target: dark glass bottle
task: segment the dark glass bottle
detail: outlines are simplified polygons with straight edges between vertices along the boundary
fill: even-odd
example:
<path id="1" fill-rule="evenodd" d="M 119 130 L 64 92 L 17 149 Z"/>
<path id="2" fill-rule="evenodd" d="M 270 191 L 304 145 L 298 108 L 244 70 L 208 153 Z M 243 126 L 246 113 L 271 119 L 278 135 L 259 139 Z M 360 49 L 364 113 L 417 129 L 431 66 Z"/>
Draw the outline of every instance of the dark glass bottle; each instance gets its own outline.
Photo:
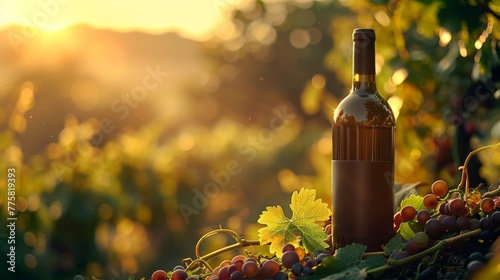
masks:
<path id="1" fill-rule="evenodd" d="M 332 129 L 333 158 L 332 165 L 333 227 L 334 243 L 337 248 L 356 243 L 367 245 L 367 251 L 378 251 L 382 250 L 381 246 L 387 243 L 394 234 L 393 230 L 394 198 L 394 177 L 395 119 L 392 111 L 386 100 L 381 97 L 377 90 L 375 80 L 375 32 L 371 29 L 354 29 L 353 34 L 353 79 L 352 88 L 348 96 L 340 102 L 334 113 Z"/>

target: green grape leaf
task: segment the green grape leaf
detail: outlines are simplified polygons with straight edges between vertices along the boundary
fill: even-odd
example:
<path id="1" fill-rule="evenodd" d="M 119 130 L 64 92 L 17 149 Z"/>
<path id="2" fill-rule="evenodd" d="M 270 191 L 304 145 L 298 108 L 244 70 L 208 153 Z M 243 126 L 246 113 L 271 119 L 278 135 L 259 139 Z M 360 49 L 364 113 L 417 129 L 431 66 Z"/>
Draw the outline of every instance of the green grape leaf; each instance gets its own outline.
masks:
<path id="1" fill-rule="evenodd" d="M 257 222 L 266 226 L 258 230 L 259 240 L 261 244 L 266 244 L 270 243 L 270 252 L 275 254 L 279 257 L 282 255 L 281 248 L 288 243 L 298 246 L 301 239 L 306 252 L 312 252 L 318 249 L 323 249 L 328 246 L 324 241 L 327 237 L 321 226 L 315 222 L 325 221 L 329 219 L 332 213 L 327 204 L 323 203 L 321 199 L 315 199 L 316 191 L 302 188 L 299 192 L 293 192 L 290 207 L 292 211 L 292 218 L 288 218 L 284 215 L 283 210 L 280 206 L 274 206 L 268 207 L 262 213 Z"/>
<path id="2" fill-rule="evenodd" d="M 393 252 L 401 251 L 404 247 L 405 245 L 405 241 L 402 237 L 401 235 L 395 235 L 384 247 L 384 251 L 385 255 L 389 255 Z"/>
<path id="3" fill-rule="evenodd" d="M 398 232 L 405 240 L 409 240 L 412 239 L 415 234 L 409 225 L 409 222 L 402 222 L 400 225 Z"/>
<path id="4" fill-rule="evenodd" d="M 322 279 L 363 279 L 367 277 L 366 271 L 370 269 L 385 265 L 385 259 L 383 255 L 374 255 L 364 259 L 362 258 L 368 246 L 360 244 L 354 243 L 338 249 L 335 256 L 326 258 L 316 267 L 312 277 L 308 277 L 307 280 Z"/>
<path id="5" fill-rule="evenodd" d="M 398 232 L 405 240 L 409 240 L 413 238 L 416 232 L 423 231 L 423 226 L 417 222 L 413 221 L 408 221 L 410 222 L 402 222 L 400 225 Z"/>
<path id="6" fill-rule="evenodd" d="M 363 253 L 366 251 L 367 247 L 368 246 L 360 244 L 354 243 L 346 246 L 338 249 L 336 253 L 335 258 L 338 259 L 341 264 L 340 269 L 338 270 L 343 270 L 348 268 L 351 267 L 356 266 L 361 262 Z"/>
<path id="7" fill-rule="evenodd" d="M 417 211 L 424 209 L 426 209 L 426 208 L 423 203 L 423 197 L 418 195 L 412 194 L 411 195 L 402 200 L 400 204 L 400 208 L 402 208 L 405 206 L 409 205 L 413 206 L 416 210 Z"/>
<path id="8" fill-rule="evenodd" d="M 386 260 L 384 256 L 382 255 L 372 255 L 363 260 L 358 267 L 362 268 L 367 270 L 370 269 L 378 267 L 383 266 L 386 264 Z"/>

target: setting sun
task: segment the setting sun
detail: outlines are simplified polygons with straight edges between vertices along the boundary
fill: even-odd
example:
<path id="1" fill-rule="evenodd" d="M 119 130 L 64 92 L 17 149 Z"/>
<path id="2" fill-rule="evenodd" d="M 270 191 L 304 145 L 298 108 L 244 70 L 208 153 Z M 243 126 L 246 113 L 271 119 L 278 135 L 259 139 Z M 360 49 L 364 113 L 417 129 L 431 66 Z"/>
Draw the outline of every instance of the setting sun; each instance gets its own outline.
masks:
<path id="1" fill-rule="evenodd" d="M 0 251 L 4 253 L 0 279 L 58 280 L 119 279 L 170 280 L 247 280 L 261 278 L 276 280 L 307 280 L 340 277 L 390 279 L 401 275 L 413 279 L 500 279 L 500 257 L 489 258 L 490 252 L 500 255 L 500 178 L 500 1 L 482 1 L 418 0 L 399 1 L 349 0 L 151 0 L 136 1 L 58 0 L 0 1 L 0 218 L 6 225 L 0 235 Z"/>

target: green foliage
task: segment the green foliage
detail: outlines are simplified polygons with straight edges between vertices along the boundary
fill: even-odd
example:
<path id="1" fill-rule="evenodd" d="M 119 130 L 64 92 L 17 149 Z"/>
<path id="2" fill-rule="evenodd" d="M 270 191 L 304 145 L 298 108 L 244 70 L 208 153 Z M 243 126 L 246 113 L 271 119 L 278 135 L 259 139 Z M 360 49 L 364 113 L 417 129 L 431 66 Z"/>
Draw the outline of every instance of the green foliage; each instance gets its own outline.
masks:
<path id="1" fill-rule="evenodd" d="M 384 247 L 384 253 L 387 257 L 388 256 L 393 252 L 397 252 L 400 251 L 404 248 L 405 242 L 401 235 L 395 235 Z"/>
<path id="2" fill-rule="evenodd" d="M 329 219 L 332 213 L 327 204 L 321 202 L 321 199 L 316 199 L 316 190 L 302 189 L 298 192 L 293 192 L 290 207 L 293 213 L 290 219 L 285 216 L 280 206 L 267 207 L 260 216 L 257 222 L 267 226 L 259 229 L 259 239 L 262 245 L 270 243 L 270 252 L 280 257 L 282 254 L 281 248 L 288 243 L 298 246 L 301 241 L 307 252 L 313 252 L 319 249 L 323 249 L 328 246 L 324 241 L 327 236 L 323 229 L 317 222 L 325 221 Z"/>
<path id="3" fill-rule="evenodd" d="M 367 276 L 366 271 L 367 270 L 385 265 L 385 259 L 383 255 L 374 255 L 363 259 L 363 255 L 367 248 L 365 245 L 355 243 L 338 249 L 335 256 L 329 257 L 323 260 L 320 265 L 316 268 L 313 276 L 307 279 L 320 279 L 327 276 L 328 279 L 363 279 Z"/>
<path id="4" fill-rule="evenodd" d="M 422 231 L 422 225 L 418 223 L 413 221 L 408 221 L 410 222 L 402 222 L 400 225 L 398 232 L 405 240 L 411 240 L 414 236 L 416 232 Z"/>
<path id="5" fill-rule="evenodd" d="M 297 190 L 297 186 L 316 186 L 318 197 L 329 198 L 331 149 L 329 120 L 333 109 L 346 94 L 351 82 L 351 32 L 354 27 L 373 27 L 377 33 L 377 85 L 382 95 L 399 105 L 395 179 L 404 183 L 433 181 L 437 177 L 456 184 L 460 178 L 454 172 L 474 146 L 497 141 L 499 133 L 499 61 L 497 54 L 500 36 L 499 1 L 410 0 L 406 1 L 367 0 L 355 1 L 262 1 L 231 12 L 234 31 L 229 38 L 203 43 L 182 41 L 179 45 L 172 36 L 119 35 L 88 29 L 75 28 L 67 32 L 83 38 L 94 33 L 97 42 L 112 42 L 121 49 L 110 53 L 131 59 L 117 61 L 116 68 L 103 69 L 101 62 L 92 65 L 93 53 L 110 48 L 103 43 L 87 54 L 87 46 L 62 35 L 63 50 L 47 43 L 60 36 L 55 33 L 44 39 L 42 31 L 29 43 L 34 48 L 15 54 L 6 53 L 7 68 L 28 70 L 10 72 L 0 94 L 0 171 L 14 166 L 19 170 L 18 207 L 18 276 L 27 279 L 54 279 L 53 275 L 70 278 L 76 273 L 112 271 L 113 277 L 119 272 L 145 274 L 153 269 L 178 260 L 171 252 L 188 255 L 187 247 L 202 234 L 200 230 L 220 224 L 231 223 L 251 232 L 256 226 L 246 221 L 258 216 L 262 207 L 288 200 L 287 194 Z M 145 101 L 128 108 L 131 114 L 124 120 L 114 118 L 113 126 L 101 128 L 99 122 L 116 116 L 109 105 L 125 96 L 143 77 L 134 76 L 135 65 L 146 65 L 150 63 L 173 66 L 168 84 L 177 76 L 182 83 L 152 91 Z M 230 184 L 211 197 L 205 208 L 195 209 L 187 224 L 179 212 L 179 205 L 193 205 L 194 196 L 213 180 L 209 174 L 224 171 L 229 160 L 235 160 L 242 168 L 241 173 L 230 178 Z M 469 165 L 471 187 L 499 180 L 498 151 L 491 151 Z M 72 100 L 72 81 L 89 81 L 87 89 L 98 88 L 101 104 L 91 111 L 78 110 Z M 295 242 L 289 232 L 312 234 L 311 244 L 323 237 L 310 223 L 295 225 L 275 206 L 271 224 L 286 220 L 278 226 L 293 225 L 289 230 L 279 231 Z M 290 103 L 296 117 L 268 135 L 273 106 L 282 102 Z M 64 63 L 47 71 L 46 50 L 64 54 Z M 201 61 L 185 61 L 182 50 L 201 49 L 200 53 L 185 55 Z M 103 73 L 124 73 L 119 79 L 100 80 Z M 414 232 L 410 224 L 402 223 L 405 239 Z M 354 267 L 343 272 L 360 276 L 364 268 Z M 3 30 L 2 34 L 24 34 L 21 29 Z M 34 96 L 19 94 L 30 85 L 34 90 Z M 101 134 L 104 138 L 97 145 L 92 142 Z M 199 69 L 203 75 L 196 76 L 191 69 Z M 415 197 L 405 203 L 420 204 Z M 30 61 L 26 69 L 18 61 Z M 1 49 L 12 49 L 8 42 Z M 102 69 L 95 74 L 87 69 Z M 170 64 L 181 58 L 179 65 Z M 84 47 L 69 50 L 74 45 Z M 6 241 L 0 247 L 5 252 Z"/>
<path id="6" fill-rule="evenodd" d="M 400 208 L 402 208 L 405 206 L 410 205 L 408 206 L 412 206 L 416 209 L 417 213 L 419 210 L 426 209 L 426 208 L 423 203 L 423 197 L 419 195 L 411 194 L 407 197 L 402 200 L 400 204 Z"/>

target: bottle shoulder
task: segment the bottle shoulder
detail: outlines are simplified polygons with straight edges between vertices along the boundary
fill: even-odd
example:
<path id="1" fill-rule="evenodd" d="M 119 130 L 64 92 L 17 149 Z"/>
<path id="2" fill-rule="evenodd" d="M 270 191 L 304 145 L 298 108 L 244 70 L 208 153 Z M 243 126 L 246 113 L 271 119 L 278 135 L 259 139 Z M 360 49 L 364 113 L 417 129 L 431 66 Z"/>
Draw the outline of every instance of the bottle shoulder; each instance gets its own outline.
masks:
<path id="1" fill-rule="evenodd" d="M 333 123 L 337 125 L 363 125 L 386 126 L 395 126 L 395 118 L 391 108 L 387 101 L 377 92 L 369 93 L 364 92 L 352 92 L 340 102 L 337 108 L 334 110 Z"/>

